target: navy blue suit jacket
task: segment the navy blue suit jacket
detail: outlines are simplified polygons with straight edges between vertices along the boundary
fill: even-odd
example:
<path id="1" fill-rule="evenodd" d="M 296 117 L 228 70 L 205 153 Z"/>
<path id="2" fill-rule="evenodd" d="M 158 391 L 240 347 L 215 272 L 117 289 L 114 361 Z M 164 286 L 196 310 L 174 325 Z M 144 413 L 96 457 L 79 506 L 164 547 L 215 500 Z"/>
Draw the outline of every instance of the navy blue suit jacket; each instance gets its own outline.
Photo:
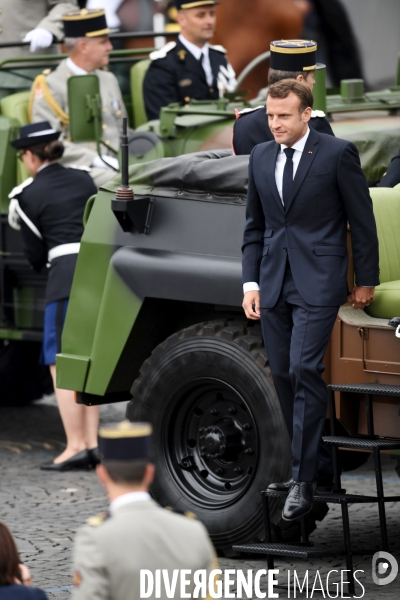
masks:
<path id="1" fill-rule="evenodd" d="M 280 145 L 274 141 L 257 145 L 250 154 L 248 194 L 243 245 L 243 282 L 258 282 L 261 292 L 261 308 L 272 308 L 277 302 L 282 285 L 287 257 L 290 262 L 293 278 L 299 293 L 306 302 L 315 306 L 339 306 L 347 301 L 347 220 L 350 226 L 357 285 L 374 286 L 379 284 L 378 242 L 371 200 L 366 180 L 360 165 L 358 151 L 353 143 L 311 130 L 297 169 L 287 207 L 283 207 L 275 182 L 275 166 Z"/>
<path id="2" fill-rule="evenodd" d="M 23 585 L 14 584 L 10 585 L 0 586 L 0 596 L 1 600 L 47 600 L 47 596 L 45 592 L 38 588 L 33 588 Z"/>

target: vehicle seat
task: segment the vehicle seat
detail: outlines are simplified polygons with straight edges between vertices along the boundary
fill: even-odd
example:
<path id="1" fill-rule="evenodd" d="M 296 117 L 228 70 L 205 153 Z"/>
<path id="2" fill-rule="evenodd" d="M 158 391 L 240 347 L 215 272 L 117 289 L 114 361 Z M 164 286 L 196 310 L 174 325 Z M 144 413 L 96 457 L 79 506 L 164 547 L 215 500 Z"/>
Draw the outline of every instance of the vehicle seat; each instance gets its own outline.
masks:
<path id="1" fill-rule="evenodd" d="M 400 184 L 394 188 L 374 188 L 370 190 L 373 203 L 374 212 L 377 228 L 379 243 L 380 285 L 375 288 L 375 300 L 364 310 L 371 316 L 379 318 L 391 318 L 400 315 Z"/>
<path id="2" fill-rule="evenodd" d="M 148 121 L 144 103 L 143 90 L 143 81 L 151 62 L 150 60 L 142 60 L 133 65 L 130 72 L 131 91 L 133 115 L 133 125 L 135 129 Z"/>
<path id="3" fill-rule="evenodd" d="M 31 92 L 29 91 L 23 91 L 5 97 L 0 100 L 0 109 L 3 116 L 16 119 L 20 125 L 25 125 L 29 123 L 28 112 L 29 99 Z M 17 160 L 17 185 L 21 183 L 30 176 L 29 175 L 24 164 L 19 160 Z"/>
<path id="4" fill-rule="evenodd" d="M 30 91 L 23 91 L 4 97 L 0 101 L 1 114 L 8 117 L 17 119 L 21 125 L 25 125 L 29 123 L 28 112 L 28 107 L 30 95 Z"/>

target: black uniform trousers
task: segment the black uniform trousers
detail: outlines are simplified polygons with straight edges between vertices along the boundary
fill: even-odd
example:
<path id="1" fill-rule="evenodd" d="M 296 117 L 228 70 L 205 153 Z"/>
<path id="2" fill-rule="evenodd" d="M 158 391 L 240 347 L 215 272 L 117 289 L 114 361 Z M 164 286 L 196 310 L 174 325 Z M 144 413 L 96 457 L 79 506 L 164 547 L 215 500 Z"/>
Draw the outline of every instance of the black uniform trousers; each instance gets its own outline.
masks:
<path id="1" fill-rule="evenodd" d="M 283 284 L 277 304 L 272 308 L 261 308 L 261 326 L 274 382 L 292 444 L 293 463 L 292 468 L 292 476 L 295 481 L 308 482 L 332 475 L 333 470 L 330 452 L 322 445 L 322 434 L 326 416 L 327 404 L 327 388 L 322 376 L 324 370 L 323 359 L 339 307 L 313 306 L 303 300 L 296 288 L 288 262 L 287 262 Z"/>

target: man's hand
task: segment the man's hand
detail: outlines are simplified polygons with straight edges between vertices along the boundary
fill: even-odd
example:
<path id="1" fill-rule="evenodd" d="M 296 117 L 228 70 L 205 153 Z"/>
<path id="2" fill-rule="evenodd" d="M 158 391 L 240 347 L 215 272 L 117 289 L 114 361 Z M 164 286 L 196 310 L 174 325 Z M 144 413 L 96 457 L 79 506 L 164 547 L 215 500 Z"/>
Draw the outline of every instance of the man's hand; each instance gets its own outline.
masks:
<path id="1" fill-rule="evenodd" d="M 245 312 L 247 318 L 253 320 L 260 320 L 260 291 L 247 291 L 244 295 L 242 306 Z"/>
<path id="2" fill-rule="evenodd" d="M 353 307 L 356 309 L 363 309 L 371 303 L 374 299 L 374 287 L 369 287 L 355 286 L 352 292 L 348 298 L 349 302 L 351 302 Z"/>

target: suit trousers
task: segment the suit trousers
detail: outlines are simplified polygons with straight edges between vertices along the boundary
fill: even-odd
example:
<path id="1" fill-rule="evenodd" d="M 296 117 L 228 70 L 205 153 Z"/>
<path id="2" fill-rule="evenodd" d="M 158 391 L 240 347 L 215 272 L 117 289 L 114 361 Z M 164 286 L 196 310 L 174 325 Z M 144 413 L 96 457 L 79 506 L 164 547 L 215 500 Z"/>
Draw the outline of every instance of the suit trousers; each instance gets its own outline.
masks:
<path id="1" fill-rule="evenodd" d="M 331 455 L 322 444 L 322 435 L 326 417 L 327 403 L 327 390 L 322 374 L 325 368 L 322 362 L 339 308 L 338 306 L 313 306 L 304 301 L 297 290 L 288 261 L 278 303 L 272 308 L 261 308 L 261 326 L 274 382 L 292 444 L 292 476 L 295 481 L 308 482 L 331 475 L 333 471 Z"/>

